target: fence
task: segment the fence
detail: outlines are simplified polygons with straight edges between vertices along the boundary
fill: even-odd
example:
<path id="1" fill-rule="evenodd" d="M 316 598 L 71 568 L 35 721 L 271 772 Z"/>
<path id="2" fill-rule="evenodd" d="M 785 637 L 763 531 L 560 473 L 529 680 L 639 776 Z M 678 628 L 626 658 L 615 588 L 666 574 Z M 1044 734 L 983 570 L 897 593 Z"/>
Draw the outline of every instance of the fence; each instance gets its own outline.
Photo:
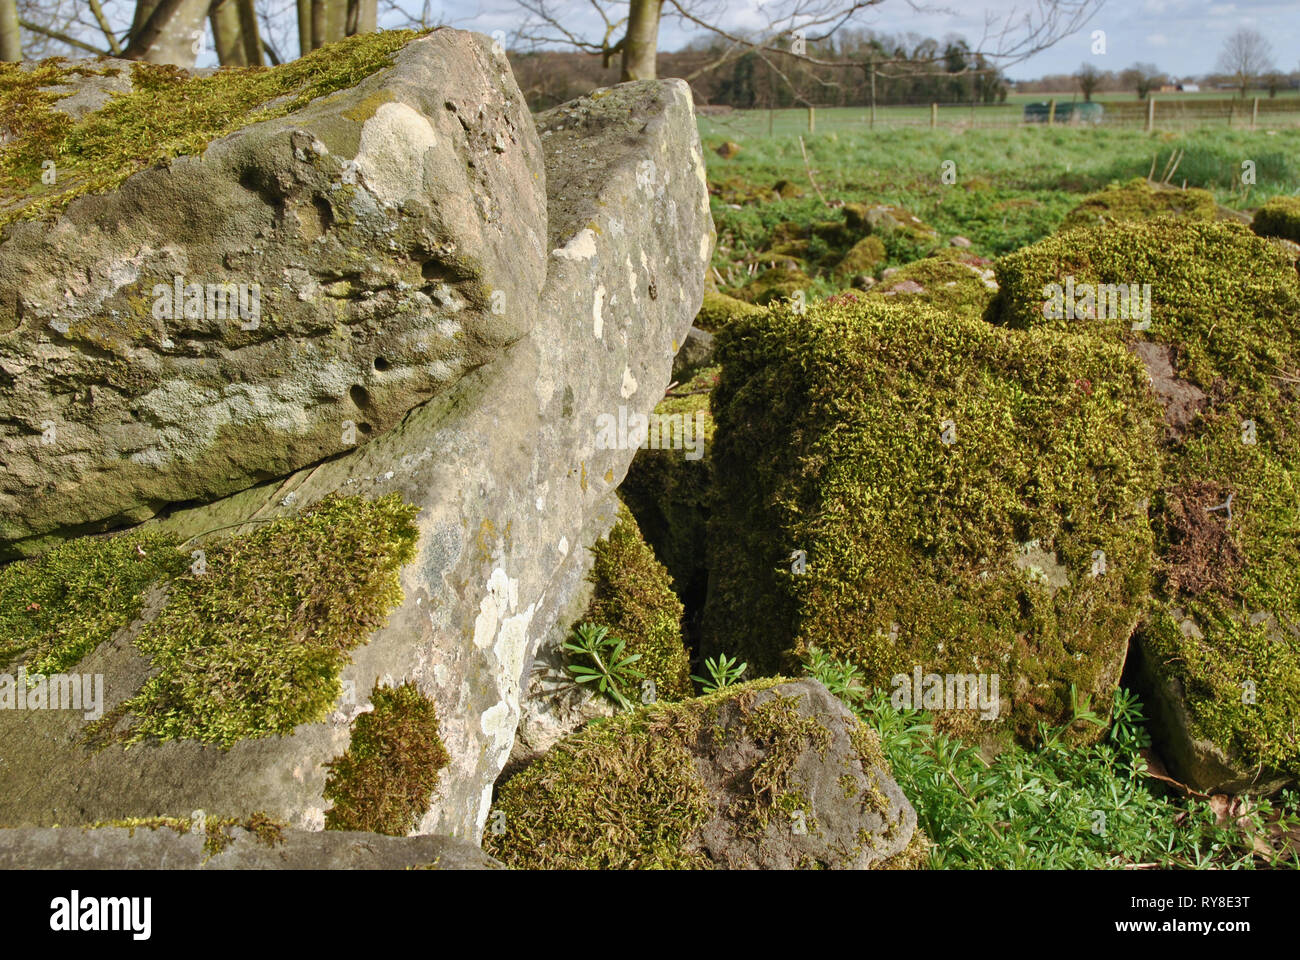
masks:
<path id="1" fill-rule="evenodd" d="M 953 128 L 958 127 L 1004 127 L 1053 125 L 1092 126 L 1092 120 L 1079 116 L 1078 101 L 1048 98 L 1038 101 L 991 104 L 917 104 L 868 107 L 806 107 L 771 110 L 700 110 L 705 131 L 722 136 L 730 132 L 750 136 L 861 129 L 865 126 Z M 1206 125 L 1248 129 L 1300 126 L 1300 96 L 1243 99 L 1153 96 L 1147 99 L 1097 101 L 1102 110 L 1098 126 L 1155 130 L 1177 130 Z M 1048 106 L 1036 112 L 1031 107 L 1040 102 Z"/>

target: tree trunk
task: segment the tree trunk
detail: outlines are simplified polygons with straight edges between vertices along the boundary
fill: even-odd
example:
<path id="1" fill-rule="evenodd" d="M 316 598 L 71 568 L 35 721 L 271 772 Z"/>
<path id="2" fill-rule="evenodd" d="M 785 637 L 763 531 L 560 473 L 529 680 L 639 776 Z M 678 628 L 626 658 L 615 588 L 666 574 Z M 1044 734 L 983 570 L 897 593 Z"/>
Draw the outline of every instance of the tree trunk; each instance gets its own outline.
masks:
<path id="1" fill-rule="evenodd" d="M 657 43 L 662 0 L 631 0 L 627 31 L 623 44 L 621 81 L 656 79 Z"/>
<path id="2" fill-rule="evenodd" d="M 347 22 L 346 31 L 348 36 L 374 33 L 377 29 L 377 0 L 348 0 L 347 9 Z"/>
<path id="3" fill-rule="evenodd" d="M 188 69 L 193 67 L 197 56 L 195 32 L 201 35 L 210 0 L 140 0 L 129 44 L 123 54 L 125 58 L 160 64 L 170 64 Z M 147 4 L 151 8 L 146 12 L 141 12 Z"/>
<path id="4" fill-rule="evenodd" d="M 245 58 L 249 65 L 265 65 L 263 45 L 255 7 L 255 0 L 237 0 L 239 12 L 241 33 L 244 45 Z"/>
<path id="5" fill-rule="evenodd" d="M 223 0 L 210 11 L 209 19 L 217 50 L 219 61 L 222 66 L 255 66 L 264 64 L 259 28 L 252 0 Z"/>
<path id="6" fill-rule="evenodd" d="M 16 0 L 0 0 L 0 61 L 13 62 L 18 62 L 22 60 L 21 35 Z"/>
<path id="7" fill-rule="evenodd" d="M 297 0 L 298 39 L 299 39 L 300 56 L 304 55 L 314 49 L 312 29 L 312 16 L 313 4 L 312 0 Z"/>
<path id="8" fill-rule="evenodd" d="M 247 66 L 246 51 L 242 35 L 239 10 L 237 6 L 238 0 L 223 0 L 209 12 L 209 19 L 219 63 L 223 66 Z"/>

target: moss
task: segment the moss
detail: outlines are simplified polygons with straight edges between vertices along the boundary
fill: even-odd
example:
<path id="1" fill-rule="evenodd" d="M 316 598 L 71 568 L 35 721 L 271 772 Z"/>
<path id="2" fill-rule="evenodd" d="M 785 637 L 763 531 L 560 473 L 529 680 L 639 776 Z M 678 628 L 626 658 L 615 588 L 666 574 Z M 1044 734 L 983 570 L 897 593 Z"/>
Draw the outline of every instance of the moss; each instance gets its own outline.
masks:
<path id="1" fill-rule="evenodd" d="M 410 680 L 398 687 L 375 687 L 371 697 L 373 711 L 360 714 L 354 722 L 350 746 L 342 756 L 330 762 L 324 798 L 334 803 L 326 815 L 326 829 L 364 831 L 403 837 L 415 829 L 430 803 L 440 771 L 451 761 L 441 741 L 434 703 Z"/>
<path id="2" fill-rule="evenodd" d="M 288 733 L 298 724 L 322 719 L 341 693 L 339 674 L 351 651 L 384 623 L 389 610 L 402 599 L 398 570 L 413 557 L 417 532 L 412 521 L 417 510 L 393 494 L 375 501 L 329 496 L 301 514 L 276 518 L 256 531 L 205 547 L 206 570 L 191 569 L 174 580 L 166 606 L 135 640 L 156 671 L 114 716 L 107 715 L 88 733 L 98 738 L 124 713 L 132 716 L 129 729 L 120 734 L 126 741 L 192 739 L 227 747 L 239 740 Z"/>
<path id="3" fill-rule="evenodd" d="M 721 703 L 736 700 L 747 726 L 752 719 L 766 738 L 786 743 L 779 725 L 782 708 L 750 714 L 745 704 L 754 693 L 785 681 L 775 678 L 722 689 L 710 695 L 677 703 L 661 702 L 588 725 L 503 785 L 494 812 L 504 815 L 504 831 L 484 834 L 484 851 L 517 869 L 699 869 L 711 866 L 700 840 L 700 832 L 716 816 L 711 791 L 702 778 L 695 759 L 712 735 Z M 786 749 L 764 772 L 764 789 L 747 815 L 768 817 L 789 775 Z M 793 743 L 802 736 L 803 730 L 785 732 Z"/>
<path id="4" fill-rule="evenodd" d="M 914 831 L 911 839 L 904 850 L 879 864 L 877 869 L 886 870 L 907 870 L 928 869 L 929 865 L 931 842 L 921 827 L 917 826 Z"/>
<path id="5" fill-rule="evenodd" d="M 785 264 L 779 264 L 763 271 L 738 292 L 739 296 L 752 304 L 765 305 L 778 301 L 795 297 L 796 293 L 802 293 L 806 296 L 813 280 L 799 268 Z"/>
<path id="6" fill-rule="evenodd" d="M 190 561 L 175 550 L 175 541 L 166 535 L 132 533 L 113 537 L 85 537 L 64 542 L 37 559 L 15 562 L 0 570 L 0 664 L 6 664 L 24 654 L 28 673 L 52 674 L 62 672 L 76 665 L 84 656 L 138 616 L 149 584 L 179 573 Z"/>
<path id="7" fill-rule="evenodd" d="M 1045 333 L 1026 335 L 928 307 L 840 297 L 820 303 L 801 316 L 779 309 L 734 323 L 718 339 L 722 376 L 714 394 L 716 490 L 710 532 L 710 591 L 704 625 L 704 653 L 733 652 L 763 673 L 792 669 L 812 644 L 859 667 L 868 681 L 889 689 L 891 677 L 920 665 L 926 673 L 999 673 L 1002 714 L 998 725 L 979 720 L 975 711 L 943 711 L 938 723 L 963 735 L 1006 727 L 1029 739 L 1040 721 L 1068 721 L 1071 683 L 1105 706 L 1114 690 L 1127 641 L 1149 588 L 1154 543 L 1140 503 L 1156 487 L 1156 413 L 1141 366 L 1124 348 Z M 1035 541 L 1065 569 L 1064 583 L 1055 587 L 1036 581 L 1023 566 L 1020 544 Z M 1091 577 L 1096 550 L 1105 551 L 1109 574 Z M 807 558 L 801 573 L 790 556 L 801 549 Z M 952 421 L 952 444 L 944 443 L 945 421 Z"/>
<path id="8" fill-rule="evenodd" d="M 975 255 L 950 248 L 944 248 L 922 259 L 906 264 L 867 292 L 868 297 L 897 299 L 899 303 L 924 302 L 942 311 L 972 319 L 982 319 L 993 301 L 997 289 L 991 262 Z"/>
<path id="9" fill-rule="evenodd" d="M 1167 605 L 1160 606 L 1143 632 L 1143 642 L 1160 669 L 1177 677 L 1183 685 L 1192 732 L 1217 744 L 1248 770 L 1257 766 L 1300 773 L 1300 741 L 1295 732 L 1300 713 L 1300 639 L 1260 617 L 1257 624 L 1215 596 L 1197 600 L 1185 601 L 1180 610 L 1198 626 L 1196 630 L 1186 629 Z"/>
<path id="10" fill-rule="evenodd" d="M 657 414 L 680 414 L 684 417 L 699 417 L 704 425 L 704 453 L 698 460 L 688 460 L 679 449 L 639 449 L 619 492 L 636 519 L 647 543 L 669 572 L 678 595 L 690 610 L 703 604 L 707 578 L 707 528 L 713 479 L 711 452 L 715 424 L 710 411 L 710 394 L 720 375 L 720 367 L 701 368 L 689 381 L 678 386 L 654 409 Z"/>
<path id="11" fill-rule="evenodd" d="M 654 683 L 656 698 L 667 700 L 679 700 L 692 694 L 688 658 L 681 631 L 682 604 L 673 591 L 670 577 L 643 539 L 633 516 L 625 505 L 620 504 L 618 519 L 607 538 L 597 542 L 593 548 L 594 563 L 588 578 L 595 584 L 594 596 L 582 620 L 608 626 L 612 635 L 626 642 L 625 654 L 642 656 L 634 666 Z"/>
<path id="12" fill-rule="evenodd" d="M 1266 237 L 1278 237 L 1300 243 L 1300 197 L 1295 196 L 1275 197 L 1263 205 L 1256 213 L 1250 227 L 1256 234 Z"/>
<path id="13" fill-rule="evenodd" d="M 179 156 L 201 154 L 208 144 L 255 122 L 288 115 L 315 99 L 356 85 L 359 81 L 392 63 L 391 56 L 420 33 L 394 30 L 350 38 L 322 48 L 292 62 L 273 68 L 225 68 L 209 76 L 192 76 L 172 66 L 137 63 L 132 66 L 133 91 L 115 96 L 103 108 L 75 121 L 51 107 L 70 91 L 52 92 L 38 88 L 67 81 L 73 71 L 57 61 L 44 61 L 28 75 L 16 64 L 0 64 L 0 123 L 21 136 L 0 155 L 0 196 L 7 198 L 0 212 L 0 226 L 18 219 L 36 219 L 58 214 L 79 194 L 111 190 L 133 173 Z M 58 182 L 50 187 L 41 183 L 42 164 L 49 159 L 54 161 Z"/>
<path id="14" fill-rule="evenodd" d="M 1259 613 L 1284 624 L 1300 622 L 1300 333 L 1300 280 L 1274 245 L 1238 225 L 1160 220 L 1128 226 L 1123 233 L 1099 228 L 1050 238 L 1000 261 L 1000 320 L 1015 327 L 1059 327 L 1099 342 L 1154 342 L 1171 352 L 1175 376 L 1201 391 L 1198 411 L 1165 436 L 1161 449 L 1163 484 L 1152 506 L 1160 558 L 1159 602 L 1187 608 L 1204 637 L 1184 636 L 1157 616 L 1144 637 L 1165 654 L 1158 667 L 1188 680 L 1188 709 L 1198 734 L 1238 751 L 1247 765 L 1262 763 L 1300 769 L 1300 749 L 1293 730 L 1300 704 L 1294 693 L 1300 670 L 1300 641 L 1283 627 L 1268 642 L 1249 619 Z M 1151 282 L 1150 329 L 1134 332 L 1129 321 L 1083 317 L 1044 318 L 1042 288 L 1067 276 L 1096 283 Z M 1254 682 L 1261 706 L 1244 709 L 1241 682 Z M 1223 507 L 1231 495 L 1232 518 Z"/>
<path id="15" fill-rule="evenodd" d="M 1196 221 L 1211 221 L 1217 218 L 1217 205 L 1210 191 L 1194 188 L 1185 190 L 1158 188 L 1143 178 L 1135 178 L 1123 184 L 1113 183 L 1103 190 L 1089 196 L 1065 215 L 1061 230 L 1124 221 L 1142 221 L 1162 217 L 1176 217 Z"/>
<path id="16" fill-rule="evenodd" d="M 850 248 L 835 268 L 835 274 L 841 278 L 851 278 L 858 275 L 872 276 L 876 269 L 886 258 L 886 252 L 884 244 L 879 237 L 870 236 L 858 241 Z"/>
<path id="17" fill-rule="evenodd" d="M 204 851 L 209 859 L 223 852 L 233 840 L 233 828 L 241 828 L 253 834 L 255 842 L 271 848 L 284 843 L 283 831 L 287 828 L 287 824 L 274 820 L 260 811 L 244 817 L 205 817 L 203 821 L 204 831 Z M 136 829 L 171 829 L 179 835 L 186 835 L 194 829 L 196 822 L 190 818 L 158 816 L 154 817 L 137 817 L 98 821 L 90 825 L 85 829 L 96 829 L 108 827 L 126 828 L 132 837 Z"/>
<path id="18" fill-rule="evenodd" d="M 731 297 L 713 290 L 705 290 L 701 307 L 695 319 L 694 325 L 709 332 L 717 332 L 728 324 L 734 317 L 760 312 L 761 308 L 742 300 Z"/>
<path id="19" fill-rule="evenodd" d="M 799 709 L 799 697 L 777 695 L 745 713 L 745 736 L 759 748 L 763 758 L 752 770 L 748 790 L 729 806 L 726 814 L 756 839 L 769 824 L 774 813 L 779 812 L 788 817 L 796 811 L 804 812 L 808 832 L 816 832 L 817 827 L 810 802 L 793 776 L 794 767 L 801 755 L 810 749 L 824 758 L 831 743 L 832 733 L 814 717 L 802 714 Z"/>

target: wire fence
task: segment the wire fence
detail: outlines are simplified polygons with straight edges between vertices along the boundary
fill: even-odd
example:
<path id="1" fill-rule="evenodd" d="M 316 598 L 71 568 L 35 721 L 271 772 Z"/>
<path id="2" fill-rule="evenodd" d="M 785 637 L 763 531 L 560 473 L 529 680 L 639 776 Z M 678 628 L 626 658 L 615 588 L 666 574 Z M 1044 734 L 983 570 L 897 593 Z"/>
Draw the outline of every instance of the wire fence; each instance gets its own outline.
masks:
<path id="1" fill-rule="evenodd" d="M 706 106 L 699 109 L 702 132 L 719 136 L 754 136 L 858 130 L 874 127 L 925 127 L 952 129 L 961 127 L 1088 126 L 1153 130 L 1181 130 L 1202 126 L 1264 130 L 1300 126 L 1300 97 L 1236 99 L 1195 97 L 1179 98 L 1154 96 L 1149 99 L 1099 102 L 1100 114 L 1096 119 L 1080 117 L 1075 102 L 1048 98 L 1041 101 L 988 104 L 917 104 L 868 107 L 807 107 L 776 109 L 736 110 Z"/>

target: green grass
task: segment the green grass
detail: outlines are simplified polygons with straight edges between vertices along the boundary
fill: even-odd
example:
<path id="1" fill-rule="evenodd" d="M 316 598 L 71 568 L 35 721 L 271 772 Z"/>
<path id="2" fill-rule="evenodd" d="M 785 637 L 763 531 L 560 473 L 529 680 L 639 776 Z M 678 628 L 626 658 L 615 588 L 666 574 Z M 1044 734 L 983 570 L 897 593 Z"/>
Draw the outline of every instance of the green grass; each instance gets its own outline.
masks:
<path id="1" fill-rule="evenodd" d="M 1138 130 L 1025 127 L 1002 129 L 894 129 L 871 132 L 858 119 L 837 128 L 819 119 L 817 134 L 803 133 L 811 175 L 828 202 L 898 204 L 937 229 L 943 242 L 958 234 L 972 240 L 972 252 L 989 258 L 1004 255 L 1052 234 L 1083 196 L 1114 183 L 1147 176 L 1155 159 L 1157 178 L 1174 151 L 1182 153 L 1172 182 L 1208 190 L 1219 204 L 1238 210 L 1253 210 L 1274 197 L 1300 195 L 1300 126 L 1269 133 L 1207 127 L 1184 133 L 1146 134 Z M 772 231 L 784 220 L 806 225 L 840 215 L 825 206 L 811 183 L 796 134 L 801 132 L 794 113 L 769 136 L 757 110 L 734 117 L 699 118 L 711 190 L 711 207 L 720 238 L 712 262 L 729 290 L 741 286 L 750 269 L 768 265 L 757 252 L 766 248 Z M 774 199 L 769 189 L 780 180 L 792 180 L 803 196 Z M 727 161 L 713 151 L 725 139 L 741 144 L 741 153 Z M 1253 162 L 1256 182 L 1248 187 L 1240 182 L 1244 158 Z M 955 183 L 943 183 L 944 161 L 955 165 Z M 816 297 L 832 291 L 823 279 L 809 291 Z M 908 257 L 892 256 L 881 267 L 901 265 Z"/>
<path id="2" fill-rule="evenodd" d="M 1210 802 L 1165 795 L 1149 777 L 1144 751 L 1149 745 L 1140 702 L 1125 690 L 1118 691 L 1108 717 L 1077 707 L 1072 721 L 1059 728 L 1043 727 L 1036 750 L 1013 747 L 987 762 L 978 750 L 935 730 L 932 713 L 892 707 L 887 694 L 865 689 L 860 672 L 815 650 L 805 669 L 841 698 L 877 735 L 896 780 L 918 813 L 918 825 L 931 841 L 929 867 L 939 869 L 1117 869 L 1136 867 L 1240 869 L 1300 866 L 1296 848 L 1281 841 L 1278 834 L 1299 825 L 1300 797 L 1288 790 L 1273 801 L 1260 800 L 1234 810 L 1230 818 L 1220 817 Z M 1103 738 L 1088 747 L 1068 746 L 1066 732 L 1083 725 L 1105 730 Z"/>

